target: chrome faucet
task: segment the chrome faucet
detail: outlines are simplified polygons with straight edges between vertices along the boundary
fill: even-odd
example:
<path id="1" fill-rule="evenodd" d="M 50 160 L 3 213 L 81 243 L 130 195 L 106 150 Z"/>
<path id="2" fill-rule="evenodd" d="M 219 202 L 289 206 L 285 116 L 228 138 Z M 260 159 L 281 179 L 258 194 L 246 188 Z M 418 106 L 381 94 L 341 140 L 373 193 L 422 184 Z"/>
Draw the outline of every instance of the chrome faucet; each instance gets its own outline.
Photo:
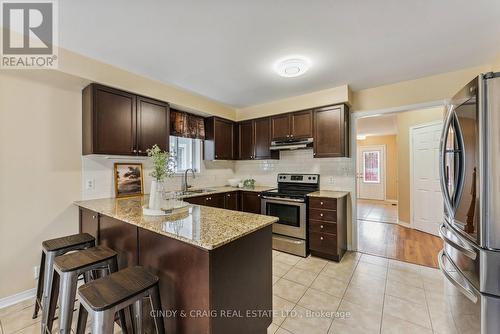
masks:
<path id="1" fill-rule="evenodd" d="M 185 170 L 184 175 L 182 179 L 181 190 L 182 192 L 186 192 L 186 191 L 193 186 L 189 185 L 188 184 L 187 180 L 188 176 L 187 175 L 190 170 L 191 172 L 194 180 L 195 176 L 195 173 L 193 169 L 191 168 Z"/>

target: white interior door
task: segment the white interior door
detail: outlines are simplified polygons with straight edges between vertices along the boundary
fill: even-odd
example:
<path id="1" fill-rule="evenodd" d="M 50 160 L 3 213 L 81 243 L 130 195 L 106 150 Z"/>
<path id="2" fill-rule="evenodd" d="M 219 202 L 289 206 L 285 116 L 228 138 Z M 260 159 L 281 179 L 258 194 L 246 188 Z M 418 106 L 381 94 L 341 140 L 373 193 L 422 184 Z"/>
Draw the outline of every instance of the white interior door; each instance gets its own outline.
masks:
<path id="1" fill-rule="evenodd" d="M 362 199 L 385 200 L 385 145 L 378 145 L 376 146 L 360 146 L 358 149 L 358 165 L 357 169 L 358 185 L 358 198 Z"/>
<path id="2" fill-rule="evenodd" d="M 442 123 L 434 124 L 412 128 L 410 133 L 412 146 L 411 153 L 411 162 L 412 166 L 411 181 L 410 198 L 412 202 L 412 223 L 413 228 L 436 235 L 438 235 L 438 229 L 442 219 L 443 209 L 443 203 L 439 180 L 439 146 Z"/>

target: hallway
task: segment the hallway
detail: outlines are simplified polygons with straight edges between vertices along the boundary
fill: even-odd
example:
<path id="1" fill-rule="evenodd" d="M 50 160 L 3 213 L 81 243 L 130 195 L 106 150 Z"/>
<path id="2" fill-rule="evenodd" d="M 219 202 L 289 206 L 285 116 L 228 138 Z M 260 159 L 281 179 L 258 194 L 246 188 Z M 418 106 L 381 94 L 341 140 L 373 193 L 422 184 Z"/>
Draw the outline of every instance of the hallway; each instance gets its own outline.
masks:
<path id="1" fill-rule="evenodd" d="M 406 227 L 397 224 L 397 206 L 381 202 L 358 200 L 358 250 L 363 253 L 380 256 L 388 258 L 436 268 L 438 267 L 437 256 L 442 247 L 442 242 L 439 237 L 423 232 Z"/>

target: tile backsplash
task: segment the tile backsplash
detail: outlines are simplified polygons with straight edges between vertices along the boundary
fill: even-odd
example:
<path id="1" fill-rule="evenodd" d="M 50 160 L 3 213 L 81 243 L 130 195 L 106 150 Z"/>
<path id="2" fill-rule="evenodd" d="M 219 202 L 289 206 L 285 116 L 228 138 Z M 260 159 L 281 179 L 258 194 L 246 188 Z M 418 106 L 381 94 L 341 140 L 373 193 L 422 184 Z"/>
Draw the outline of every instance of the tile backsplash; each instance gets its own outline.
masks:
<path id="1" fill-rule="evenodd" d="M 201 171 L 196 175 L 196 179 L 188 181 L 196 187 L 206 187 L 227 185 L 227 179 L 236 177 L 241 179 L 252 178 L 256 180 L 257 185 L 276 185 L 276 178 L 278 173 L 313 173 L 321 175 L 321 180 L 320 188 L 326 190 L 334 190 L 353 191 L 355 184 L 355 171 L 353 159 L 347 158 L 330 158 L 314 159 L 312 149 L 307 150 L 287 151 L 280 152 L 280 160 L 238 161 L 202 161 Z M 144 181 L 145 193 L 149 193 L 151 181 L 149 174 L 151 170 L 151 165 L 148 158 L 140 158 L 96 156 L 82 156 L 82 199 L 88 199 L 114 197 L 113 166 L 115 162 L 142 162 L 144 170 Z M 167 189 L 176 190 L 180 189 L 181 181 L 181 176 L 175 176 L 166 182 Z M 88 188 L 89 181 L 94 185 Z"/>

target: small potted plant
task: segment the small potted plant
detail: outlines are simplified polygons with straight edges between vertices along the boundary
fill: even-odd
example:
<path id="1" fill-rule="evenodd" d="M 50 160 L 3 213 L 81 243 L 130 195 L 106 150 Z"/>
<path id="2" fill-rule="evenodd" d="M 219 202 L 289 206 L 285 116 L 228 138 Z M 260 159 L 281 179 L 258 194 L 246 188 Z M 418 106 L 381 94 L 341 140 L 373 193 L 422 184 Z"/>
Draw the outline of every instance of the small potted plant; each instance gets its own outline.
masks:
<path id="1" fill-rule="evenodd" d="M 161 210 L 161 205 L 164 182 L 167 177 L 171 177 L 175 171 L 175 161 L 172 156 L 169 152 L 163 151 L 157 146 L 159 145 L 154 145 L 151 149 L 147 149 L 148 158 L 149 157 L 152 159 L 153 165 L 153 170 L 150 174 L 151 177 L 153 177 L 150 194 L 149 205 L 149 209 L 154 210 Z"/>

